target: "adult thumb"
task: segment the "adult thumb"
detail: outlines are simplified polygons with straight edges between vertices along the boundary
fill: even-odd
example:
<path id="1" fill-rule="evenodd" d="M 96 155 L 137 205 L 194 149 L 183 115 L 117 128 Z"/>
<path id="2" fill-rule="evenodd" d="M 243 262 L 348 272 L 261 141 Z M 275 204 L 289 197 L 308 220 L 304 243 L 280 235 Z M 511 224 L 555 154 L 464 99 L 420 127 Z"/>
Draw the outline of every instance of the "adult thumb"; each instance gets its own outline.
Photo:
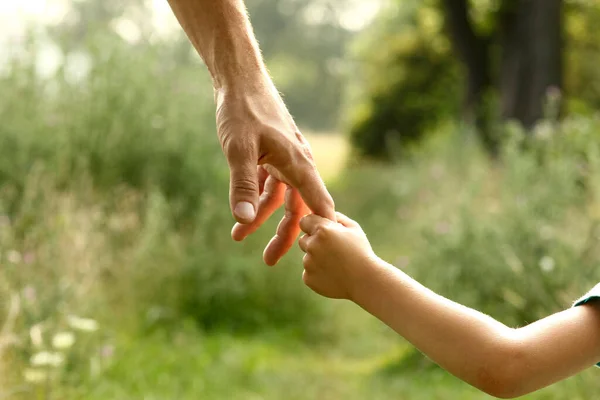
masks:
<path id="1" fill-rule="evenodd" d="M 256 164 L 256 160 L 250 159 L 247 159 L 230 162 L 230 204 L 233 215 L 238 223 L 247 224 L 253 222 L 256 216 L 259 195 L 258 174 Z"/>

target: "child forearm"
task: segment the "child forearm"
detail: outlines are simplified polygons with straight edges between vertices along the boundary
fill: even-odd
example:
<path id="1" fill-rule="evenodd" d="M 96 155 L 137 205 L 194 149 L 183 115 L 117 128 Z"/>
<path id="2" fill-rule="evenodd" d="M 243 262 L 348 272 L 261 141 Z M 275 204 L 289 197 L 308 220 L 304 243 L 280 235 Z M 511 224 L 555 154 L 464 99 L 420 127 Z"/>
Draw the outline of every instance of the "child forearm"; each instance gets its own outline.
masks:
<path id="1" fill-rule="evenodd" d="M 307 234 L 300 241 L 300 248 L 307 253 L 303 259 L 304 271 L 303 280 L 314 291 L 327 297 L 350 299 L 387 324 L 442 367 L 459 378 L 496 397 L 509 398 L 521 396 L 573 375 L 600 361 L 600 302 L 597 295 L 589 295 L 577 306 L 555 314 L 519 329 L 512 329 L 481 313 L 453 302 L 434 293 L 402 272 L 376 257 L 365 234 L 356 222 L 337 212 L 338 224 L 311 214 L 300 221 L 301 229 Z"/>
<path id="2" fill-rule="evenodd" d="M 511 363 L 515 361 L 517 356 L 514 352 L 513 340 L 514 330 L 481 313 L 448 300 L 432 292 L 397 269 L 382 261 L 377 260 L 378 265 L 370 270 L 375 272 L 366 277 L 355 291 L 352 298 L 356 303 L 388 325 L 442 367 L 459 378 L 484 391 L 494 395 L 502 395 L 501 391 L 503 387 L 510 384 L 511 375 L 502 371 L 511 371 Z"/>
<path id="3" fill-rule="evenodd" d="M 388 325 L 443 368 L 464 381 L 494 396 L 508 398 L 520 396 L 539 389 L 577 373 L 600 360 L 600 308 L 595 304 L 574 308 L 555 314 L 519 329 L 512 329 L 488 316 L 439 296 L 397 269 L 378 259 L 370 270 L 374 272 L 360 280 L 361 285 L 355 288 L 351 299 Z"/>

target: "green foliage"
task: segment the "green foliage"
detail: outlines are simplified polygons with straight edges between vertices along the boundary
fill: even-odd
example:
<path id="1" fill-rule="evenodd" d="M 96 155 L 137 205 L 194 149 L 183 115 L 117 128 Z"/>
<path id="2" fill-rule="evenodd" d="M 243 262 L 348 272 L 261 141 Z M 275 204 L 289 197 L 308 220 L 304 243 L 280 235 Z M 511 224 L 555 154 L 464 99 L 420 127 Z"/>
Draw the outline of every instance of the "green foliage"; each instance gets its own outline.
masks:
<path id="1" fill-rule="evenodd" d="M 361 98 L 354 107 L 350 123 L 351 141 L 359 154 L 370 157 L 383 158 L 399 155 L 433 129 L 442 121 L 458 112 L 461 79 L 456 61 L 445 38 L 438 33 L 442 28 L 440 13 L 431 8 L 424 8 L 411 12 L 401 8 L 395 12 L 383 13 L 379 22 L 383 25 L 364 40 L 359 55 L 363 64 L 358 73 L 365 75 Z"/>
<path id="2" fill-rule="evenodd" d="M 340 15 L 349 4 L 350 0 L 311 0 L 299 1 L 277 0 L 248 0 L 246 2 L 255 32 L 270 71 L 279 89 L 286 96 L 286 104 L 300 126 L 316 130 L 327 130 L 336 127 L 340 116 L 343 87 L 343 73 L 342 66 L 347 44 L 354 34 L 339 23 Z M 152 11 L 145 2 L 137 0 L 126 3 L 115 1 L 82 0 L 70 3 L 67 16 L 49 30 L 52 38 L 56 40 L 62 48 L 70 50 L 84 50 L 88 48 L 87 38 L 98 35 L 111 36 L 112 41 L 124 41 L 113 28 L 122 17 L 134 24 L 141 40 L 137 45 L 156 40 L 152 19 Z M 199 58 L 182 30 L 175 42 L 170 44 L 168 59 L 176 60 L 181 66 Z"/>
<path id="3" fill-rule="evenodd" d="M 300 1 L 278 0 L 248 0 L 246 2 L 256 35 L 270 71 L 279 90 L 283 93 L 287 106 L 299 125 L 315 130 L 328 130 L 336 127 L 340 117 L 344 80 L 343 70 L 346 47 L 353 36 L 352 32 L 342 26 L 339 21 L 341 13 L 352 4 L 350 0 L 308 0 Z"/>
<path id="4" fill-rule="evenodd" d="M 583 114 L 592 115 L 600 106 L 600 75 L 597 66 L 600 61 L 600 43 L 598 39 L 600 32 L 598 21 L 600 20 L 600 3 L 591 1 L 568 1 L 566 9 L 566 41 L 565 50 L 566 66 L 565 83 L 568 111 Z"/>
<path id="5" fill-rule="evenodd" d="M 441 1 L 402 2 L 393 0 L 374 22 L 376 28 L 362 32 L 357 39 L 359 61 L 363 64 L 351 77 L 356 95 L 348 123 L 352 142 L 359 154 L 385 159 L 402 151 L 434 129 L 437 122 L 460 117 L 459 110 L 465 94 L 467 81 L 465 77 L 469 72 L 464 60 L 458 56 L 456 49 L 450 50 L 448 28 L 444 26 L 445 11 Z M 600 54 L 598 25 L 600 7 L 597 1 L 565 1 L 562 17 L 564 21 L 564 43 L 561 49 L 564 60 L 562 76 L 561 98 L 566 106 L 561 109 L 562 114 L 593 115 L 600 104 L 600 78 L 597 67 Z M 487 52 L 489 66 L 480 64 L 478 74 L 485 72 L 492 78 L 482 103 L 471 105 L 482 109 L 483 115 L 525 119 L 521 114 L 507 115 L 506 105 L 527 102 L 525 94 L 510 100 L 513 92 L 507 87 L 506 77 L 500 69 L 507 68 L 507 59 L 515 49 L 504 48 L 502 32 L 508 29 L 503 23 L 526 2 L 517 1 L 472 0 L 467 2 L 468 16 L 475 34 L 489 45 Z M 489 122 L 483 118 L 479 127 L 485 142 L 489 142 L 486 131 Z M 488 102 L 498 96 L 499 102 Z M 519 87 L 525 87 L 529 82 L 522 82 Z M 558 92 L 555 87 L 547 92 Z"/>
<path id="6" fill-rule="evenodd" d="M 424 283 L 462 303 L 473 306 L 514 326 L 533 321 L 563 308 L 600 279 L 596 266 L 600 260 L 597 245 L 598 222 L 595 209 L 598 203 L 596 184 L 600 165 L 598 161 L 599 141 L 597 135 L 598 121 L 568 120 L 560 128 L 547 130 L 543 135 L 551 136 L 532 139 L 527 151 L 522 150 L 518 139 L 506 145 L 504 159 L 505 169 L 493 189 L 488 186 L 488 174 L 466 179 L 467 190 L 457 190 L 461 202 L 435 228 L 425 230 L 424 244 L 428 250 L 415 257 L 413 270 Z M 480 203 L 482 197 L 487 197 L 488 207 Z M 524 137 L 524 132 L 516 132 L 517 137 Z"/>
<path id="7" fill-rule="evenodd" d="M 300 252 L 294 250 L 273 270 L 261 264 L 261 251 L 275 227 L 274 220 L 242 244 L 233 243 L 228 236 L 232 221 L 227 204 L 228 172 L 215 137 L 212 92 L 200 65 L 175 62 L 170 44 L 130 45 L 110 34 L 95 33 L 80 40 L 84 53 L 70 52 L 56 74 L 45 78 L 36 75 L 36 42 L 0 76 L 0 358 L 0 397 L 92 399 L 185 398 L 387 399 L 391 397 L 423 399 L 482 399 L 486 397 L 407 351 L 409 346 L 353 305 L 319 299 L 301 284 Z M 600 279 L 597 269 L 600 256 L 597 249 L 600 185 L 599 121 L 594 118 L 570 118 L 560 124 L 544 121 L 529 141 L 513 126 L 497 128 L 513 139 L 505 143 L 503 164 L 490 163 L 459 129 L 441 128 L 397 167 L 357 165 L 331 187 L 339 209 L 362 223 L 377 252 L 445 296 L 484 311 L 512 325 L 520 325 L 564 307 Z M 406 120 L 426 130 L 451 112 L 458 79 L 445 42 L 427 39 L 439 26 L 434 8 L 416 15 L 417 36 L 397 34 L 397 26 L 381 26 L 395 32 L 394 53 L 380 40 L 367 62 L 376 67 L 355 79 L 370 81 L 369 90 L 379 95 L 392 121 L 390 99 L 402 103 Z M 590 399 L 597 393 L 597 378 L 586 374 L 526 398 L 535 399 Z M 29 374 L 35 355 L 43 351 L 60 352 L 66 362 L 51 368 L 51 379 L 42 383 Z M 71 322 L 73 315 L 97 320 L 96 332 L 78 332 Z M 73 346 L 59 349 L 51 342 L 56 333 L 75 333 Z M 310 83 L 324 72 L 306 63 L 298 79 Z M 394 85 L 413 100 L 395 98 L 385 89 Z M 280 58 L 281 66 L 297 65 L 298 55 Z M 437 94 L 432 99 L 422 97 L 422 86 Z M 83 74 L 73 73 L 73 69 L 83 57 Z M 405 71 L 417 72 L 413 81 L 405 77 Z M 422 1 L 405 3 L 418 10 Z M 487 29 L 484 11 L 480 29 Z"/>
<path id="8" fill-rule="evenodd" d="M 99 34 L 88 43 L 90 67 L 86 76 L 76 80 L 67 73 L 68 66 L 62 66 L 51 80 L 35 76 L 32 59 L 14 64 L 0 82 L 4 95 L 0 101 L 0 147 L 5 153 L 0 162 L 1 210 L 11 222 L 7 232 L 11 241 L 2 244 L 1 253 L 12 250 L 19 253 L 44 249 L 53 241 L 67 240 L 71 233 L 54 218 L 67 218 L 72 209 L 61 210 L 60 198 L 71 197 L 76 209 L 81 209 L 90 232 L 81 233 L 86 237 L 100 237 L 99 247 L 86 249 L 97 256 L 99 265 L 90 259 L 90 271 L 101 268 L 102 276 L 97 283 L 115 289 L 102 293 L 104 304 L 121 307 L 152 326 L 179 316 L 188 316 L 206 328 L 222 327 L 239 330 L 257 330 L 264 321 L 304 330 L 303 318 L 318 312 L 308 296 L 308 290 L 294 283 L 300 282 L 300 270 L 286 260 L 276 269 L 266 269 L 261 260 L 260 248 L 266 244 L 268 237 L 259 234 L 246 246 L 233 244 L 229 234 L 233 222 L 227 204 L 228 172 L 215 134 L 212 93 L 207 77 L 196 65 L 186 69 L 163 61 L 161 47 L 132 47 Z M 32 279 L 44 299 L 38 319 L 50 318 L 60 302 L 78 303 L 57 285 L 62 271 L 60 267 L 47 278 L 55 284 L 41 290 L 42 280 Z M 9 269 L 3 279 L 12 285 L 10 291 L 20 291 L 22 283 L 34 278 L 28 270 Z M 62 255 L 48 249 L 48 257 L 39 259 L 39 267 L 60 264 Z M 275 228 L 271 225 L 263 230 L 267 236 Z M 99 256 L 105 251 L 110 257 Z"/>
<path id="9" fill-rule="evenodd" d="M 396 170 L 395 175 L 375 169 L 368 174 L 357 174 L 350 188 L 377 195 L 338 201 L 338 207 L 362 222 L 377 251 L 435 291 L 454 300 L 482 311 L 513 326 L 523 325 L 564 308 L 599 281 L 598 222 L 600 162 L 599 120 L 575 117 L 558 124 L 545 122 L 538 127 L 534 136 L 529 138 L 516 126 L 504 126 L 504 135 L 513 138 L 504 145 L 502 165 L 485 159 L 472 142 L 456 139 L 460 134 L 439 136 L 414 159 Z"/>

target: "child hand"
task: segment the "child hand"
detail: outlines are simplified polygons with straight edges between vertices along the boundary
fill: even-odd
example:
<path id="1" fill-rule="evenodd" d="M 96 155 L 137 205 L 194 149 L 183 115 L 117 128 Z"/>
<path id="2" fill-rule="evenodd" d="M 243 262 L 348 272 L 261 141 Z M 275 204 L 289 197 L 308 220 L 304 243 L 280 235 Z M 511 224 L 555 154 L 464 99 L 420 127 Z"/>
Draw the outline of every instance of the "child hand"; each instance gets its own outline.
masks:
<path id="1" fill-rule="evenodd" d="M 303 281 L 310 288 L 322 296 L 340 299 L 352 299 L 354 290 L 368 270 L 373 268 L 373 261 L 376 257 L 367 238 L 358 223 L 340 213 L 336 213 L 337 223 L 313 214 L 304 217 L 300 222 L 300 227 L 306 234 L 299 241 L 300 248 L 306 253 L 303 259 L 304 270 Z"/>

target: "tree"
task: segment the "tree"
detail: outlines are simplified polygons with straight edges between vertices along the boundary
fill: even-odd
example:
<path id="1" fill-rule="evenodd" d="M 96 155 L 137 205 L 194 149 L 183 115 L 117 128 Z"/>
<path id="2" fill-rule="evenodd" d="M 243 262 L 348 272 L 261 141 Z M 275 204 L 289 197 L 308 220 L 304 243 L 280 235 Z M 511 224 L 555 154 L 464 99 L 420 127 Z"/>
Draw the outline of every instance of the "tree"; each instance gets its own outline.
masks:
<path id="1" fill-rule="evenodd" d="M 504 0 L 500 2 L 498 8 L 492 12 L 492 23 L 495 28 L 489 34 L 478 34 L 470 16 L 468 0 L 443 0 L 442 4 L 452 44 L 466 71 L 467 79 L 465 102 L 467 117 L 474 117 L 479 123 L 483 141 L 488 149 L 494 153 L 498 141 L 491 136 L 491 131 L 482 126 L 485 110 L 478 109 L 485 103 L 484 95 L 496 84 L 500 101 L 500 115 L 505 119 L 513 119 L 521 122 L 525 128 L 529 129 L 544 115 L 544 105 L 549 89 L 562 87 L 563 0 Z M 492 61 L 496 59 L 500 59 L 498 67 Z M 499 72 L 494 77 L 494 70 Z"/>
<path id="2" fill-rule="evenodd" d="M 492 155 L 497 153 L 500 138 L 494 136 L 495 130 L 490 127 L 491 115 L 497 115 L 504 120 L 516 120 L 529 130 L 544 116 L 548 93 L 562 91 L 564 82 L 565 18 L 573 13 L 599 6 L 588 3 L 575 6 L 562 0 L 423 0 L 414 2 L 393 0 L 392 4 L 398 12 L 386 11 L 380 18 L 379 23 L 387 23 L 387 28 L 376 33 L 366 54 L 386 54 L 385 61 L 376 64 L 388 80 L 393 79 L 390 74 L 401 66 L 406 76 L 403 82 L 384 92 L 373 87 L 367 89 L 367 101 L 371 108 L 371 114 L 354 122 L 352 135 L 357 146 L 367 142 L 363 135 L 381 136 L 381 132 L 396 132 L 400 142 L 415 141 L 451 108 L 443 102 L 438 109 L 420 107 L 419 113 L 429 116 L 429 123 L 409 126 L 400 121 L 382 117 L 384 112 L 374 108 L 376 102 L 397 101 L 398 97 L 392 90 L 405 91 L 409 87 L 418 97 L 402 100 L 406 105 L 435 103 L 423 101 L 424 97 L 439 96 L 441 87 L 448 84 L 449 73 L 442 73 L 434 66 L 442 63 L 459 66 L 462 71 L 462 117 L 476 127 L 483 144 Z M 415 47 L 412 52 L 403 54 L 396 53 L 393 44 L 398 33 L 407 30 L 406 25 L 411 26 L 409 34 L 418 38 L 420 45 Z M 411 57 L 422 52 L 424 48 L 431 54 L 431 67 L 420 66 L 411 70 Z M 362 152 L 367 155 L 379 156 L 385 153 L 386 142 L 381 140 Z M 426 11 L 442 21 L 430 30 L 431 23 L 422 23 L 419 15 Z M 446 87 L 446 97 L 454 87 Z M 419 91 L 418 81 L 424 82 Z M 419 77 L 417 82 L 411 76 Z M 453 92 L 452 96 L 461 95 Z"/>

